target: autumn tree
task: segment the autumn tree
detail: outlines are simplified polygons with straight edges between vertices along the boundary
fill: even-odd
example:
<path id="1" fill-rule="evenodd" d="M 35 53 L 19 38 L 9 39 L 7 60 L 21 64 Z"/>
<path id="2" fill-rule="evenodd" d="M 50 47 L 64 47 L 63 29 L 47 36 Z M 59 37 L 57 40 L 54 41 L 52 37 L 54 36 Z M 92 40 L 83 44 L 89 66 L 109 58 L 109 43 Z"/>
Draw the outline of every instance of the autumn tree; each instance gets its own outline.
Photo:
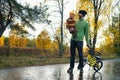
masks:
<path id="1" fill-rule="evenodd" d="M 116 4 L 115 4 L 113 12 L 111 12 L 115 15 L 112 15 L 112 23 L 109 28 L 109 34 L 111 35 L 113 42 L 113 44 L 112 44 L 114 47 L 114 52 L 112 53 L 117 53 L 115 54 L 120 55 L 119 53 L 120 51 L 120 12 L 116 12 L 118 10 L 119 11 L 120 9 L 119 2 L 117 3 L 116 1 Z M 115 9 L 116 8 L 118 9 Z"/>
<path id="2" fill-rule="evenodd" d="M 4 37 L 4 45 L 7 46 L 9 45 L 8 41 L 9 43 L 8 38 L 8 37 Z"/>
<path id="3" fill-rule="evenodd" d="M 28 42 L 27 47 L 36 47 L 36 42 L 35 38 L 33 39 L 28 39 Z"/>
<path id="4" fill-rule="evenodd" d="M 63 18 L 64 6 L 64 0 L 56 0 L 57 4 L 58 12 L 59 13 L 61 18 L 60 21 L 60 33 L 61 31 L 60 35 L 61 37 L 60 38 L 59 51 L 59 55 L 62 56 L 63 52 Z"/>
<path id="5" fill-rule="evenodd" d="M 98 25 L 98 18 L 99 20 L 101 6 L 103 2 L 103 0 L 93 0 L 94 14 L 94 32 L 93 45 L 92 44 L 93 48 L 93 52 L 95 50 L 95 46 L 97 39 Z"/>
<path id="6" fill-rule="evenodd" d="M 12 36 L 9 36 L 9 45 L 11 48 L 14 47 L 20 47 L 25 48 L 27 45 L 28 39 L 26 38 L 22 38 L 14 35 L 10 35 Z"/>
<path id="7" fill-rule="evenodd" d="M 119 9 L 120 11 L 119 5 L 119 1 L 114 2 L 110 2 L 110 1 L 105 4 L 107 4 L 109 5 L 105 7 L 108 7 L 108 10 L 104 10 L 103 14 L 104 13 L 103 17 L 104 15 L 104 20 L 105 22 L 104 23 L 106 24 L 104 29 L 103 32 L 102 37 L 104 37 L 105 38 L 103 42 L 102 42 L 100 46 L 100 50 L 104 52 L 104 54 L 111 55 L 111 56 L 115 56 L 117 54 L 118 57 L 120 50 L 120 45 L 119 47 L 120 43 L 120 25 L 119 27 L 120 23 L 119 24 L 120 20 L 119 16 L 120 18 L 119 14 L 120 15 Z"/>
<path id="8" fill-rule="evenodd" d="M 36 47 L 43 50 L 48 49 L 52 48 L 51 47 L 51 40 L 49 35 L 47 31 L 47 30 L 44 29 L 38 36 L 36 40 Z"/>
<path id="9" fill-rule="evenodd" d="M 114 17 L 112 18 L 117 20 L 114 20 L 115 24 L 115 26 L 113 26 L 114 28 L 114 30 L 112 31 L 114 38 L 113 42 L 114 42 L 115 51 L 114 52 L 118 55 L 120 56 L 119 52 L 120 54 L 120 14 L 119 12 L 119 17 Z M 113 32 L 116 31 L 115 33 Z M 112 29 L 113 29 L 113 28 L 112 28 Z"/>
<path id="10" fill-rule="evenodd" d="M 100 50 L 101 48 L 101 52 L 102 51 L 106 54 L 110 56 L 110 55 L 113 56 L 115 55 L 119 56 L 120 48 L 120 36 L 119 32 L 120 34 L 119 29 L 119 14 L 112 16 L 112 21 L 111 19 L 112 22 L 113 23 L 108 26 L 108 30 L 107 28 L 103 33 L 103 37 L 104 35 L 105 39 L 101 45 Z"/>
<path id="11" fill-rule="evenodd" d="M 60 41 L 60 35 L 59 37 L 60 33 L 60 28 L 59 27 L 55 29 L 55 31 L 52 36 L 54 37 L 53 44 L 52 45 L 55 50 L 59 50 L 56 52 L 59 53 Z M 69 45 L 68 44 L 69 41 L 68 36 L 70 37 L 71 35 L 70 34 L 68 35 L 65 31 L 64 29 L 64 36 L 63 34 L 64 39 L 63 46 L 63 53 L 65 53 L 65 51 L 67 51 L 66 47 L 67 49 Z M 59 56 L 61 57 L 60 54 Z M 69 52 L 68 51 L 68 53 L 69 53 Z"/>
<path id="12" fill-rule="evenodd" d="M 118 53 L 116 54 L 120 56 L 119 52 L 120 54 L 120 1 L 117 1 L 115 5 L 113 11 L 114 9 L 114 14 L 117 14 L 112 17 L 113 19 L 112 23 L 113 21 L 112 25 L 116 31 L 115 35 L 114 36 L 114 45 L 116 49 L 114 50 L 116 50 L 115 53 Z M 118 11 L 118 12 L 117 13 L 117 11 Z"/>
<path id="13" fill-rule="evenodd" d="M 51 46 L 52 47 L 51 50 L 52 54 L 53 54 L 56 55 L 54 54 L 58 55 L 59 49 L 58 41 L 54 40 L 53 39 Z"/>
<path id="14" fill-rule="evenodd" d="M 16 24 L 17 21 L 19 21 L 19 23 L 20 23 L 27 26 L 28 27 L 29 27 L 34 30 L 35 30 L 34 25 L 33 27 L 34 22 L 41 23 L 45 23 L 45 22 L 49 23 L 51 22 L 47 19 L 49 15 L 48 14 L 46 11 L 48 10 L 48 8 L 45 4 L 44 6 L 41 2 L 39 5 L 34 5 L 36 6 L 32 7 L 28 4 L 27 4 L 24 6 L 21 4 L 17 2 L 19 1 L 15 0 L 0 0 L 0 37 L 1 37 L 3 33 L 6 29 L 7 27 L 12 25 L 12 26 Z"/>
<path id="15" fill-rule="evenodd" d="M 58 36 L 60 36 L 59 40 L 60 39 L 58 43 L 59 47 L 59 56 L 62 56 L 63 52 L 63 47 L 64 33 L 64 28 L 63 30 L 64 24 L 63 26 L 64 22 L 63 23 L 64 19 L 64 8 L 66 3 L 65 0 L 45 0 L 48 2 L 52 2 L 52 4 L 51 8 L 53 8 L 52 13 L 53 14 L 55 15 L 52 17 L 58 18 L 55 20 L 59 21 L 55 24 L 59 24 L 55 27 L 60 26 L 60 35 Z M 55 39 L 56 39 L 56 38 L 55 37 Z M 58 41 L 58 40 L 57 39 L 57 41 Z"/>
<path id="16" fill-rule="evenodd" d="M 53 33 L 53 36 L 55 40 L 53 41 L 58 44 L 57 45 L 58 47 L 57 48 L 60 50 L 60 46 L 61 46 L 61 41 L 60 41 L 60 28 L 58 28 L 55 30 L 55 33 Z M 59 56 L 60 56 L 60 53 L 59 53 Z M 56 45 L 56 44 L 55 45 Z"/>
<path id="17" fill-rule="evenodd" d="M 110 17 L 108 16 L 110 16 L 111 6 L 112 0 L 78 0 L 77 5 L 77 9 L 76 7 L 77 11 L 79 11 L 77 10 L 83 9 L 87 11 L 88 12 L 87 19 L 89 21 L 90 25 L 90 45 L 92 46 L 93 52 L 94 52 L 96 45 L 96 44 L 98 37 L 98 33 L 102 27 L 103 30 L 105 26 L 108 25 L 109 22 L 107 21 L 110 21 Z"/>
<path id="18" fill-rule="evenodd" d="M 2 37 L 4 36 L 0 37 L 0 47 L 4 46 L 4 37 Z"/>
<path id="19" fill-rule="evenodd" d="M 27 40 L 28 42 L 27 37 L 28 33 L 26 29 L 25 30 L 25 26 L 18 24 L 15 25 L 10 28 L 12 28 L 9 34 L 9 43 L 10 47 L 26 47 L 27 45 Z"/>

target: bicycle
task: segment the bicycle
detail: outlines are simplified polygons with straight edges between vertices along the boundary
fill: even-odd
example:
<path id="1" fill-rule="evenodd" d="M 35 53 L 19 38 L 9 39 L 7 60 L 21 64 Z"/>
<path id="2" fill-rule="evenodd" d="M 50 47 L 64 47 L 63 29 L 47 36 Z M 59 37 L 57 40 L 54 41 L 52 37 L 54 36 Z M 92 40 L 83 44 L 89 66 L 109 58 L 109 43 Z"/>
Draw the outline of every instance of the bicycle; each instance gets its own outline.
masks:
<path id="1" fill-rule="evenodd" d="M 92 67 L 94 68 L 95 72 L 97 72 L 102 68 L 103 64 L 101 57 L 100 58 L 101 53 L 96 51 L 94 53 L 96 53 L 94 54 L 93 53 L 92 51 L 87 51 L 90 53 L 86 56 L 88 57 L 85 59 L 85 64 L 83 65 L 87 64 Z M 95 54 L 98 54 L 100 55 L 96 55 Z"/>

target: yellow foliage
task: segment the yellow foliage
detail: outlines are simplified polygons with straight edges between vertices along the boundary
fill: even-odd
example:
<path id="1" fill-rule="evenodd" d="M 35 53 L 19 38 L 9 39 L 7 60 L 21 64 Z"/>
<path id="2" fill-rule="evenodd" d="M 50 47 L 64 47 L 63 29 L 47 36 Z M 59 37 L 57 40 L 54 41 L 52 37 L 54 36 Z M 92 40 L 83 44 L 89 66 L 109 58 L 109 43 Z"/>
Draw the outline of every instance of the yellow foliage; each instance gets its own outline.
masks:
<path id="1" fill-rule="evenodd" d="M 38 36 L 36 42 L 36 47 L 40 49 L 51 49 L 51 40 L 47 31 L 45 30 L 43 30 Z"/>
<path id="2" fill-rule="evenodd" d="M 93 15 L 92 16 L 93 12 L 93 8 L 92 10 L 93 6 L 93 5 L 90 0 L 78 0 L 76 3 L 76 14 L 79 14 L 78 13 L 78 11 L 81 10 L 86 10 L 88 12 L 88 16 L 90 16 L 90 18 L 88 17 L 90 19 L 94 18 L 92 17 Z M 78 21 L 78 15 L 75 16 L 76 21 L 77 19 Z"/>
<path id="3" fill-rule="evenodd" d="M 18 47 L 26 47 L 28 40 L 27 38 L 19 38 L 18 41 Z"/>
<path id="4" fill-rule="evenodd" d="M 9 42 L 8 40 L 9 44 L 9 46 L 12 47 L 26 47 L 27 45 L 28 39 L 25 37 L 26 35 L 23 36 L 24 33 L 22 33 L 21 30 L 13 29 L 9 32 L 9 39 L 8 37 Z M 25 27 L 18 24 L 17 24 L 13 27 L 18 28 L 19 28 L 23 30 L 23 32 L 25 31 L 24 28 Z"/>
<path id="5" fill-rule="evenodd" d="M 27 38 L 23 38 L 17 37 L 13 35 L 12 35 L 10 36 L 9 37 L 9 46 L 12 47 L 26 47 L 27 45 L 28 39 Z"/>
<path id="6" fill-rule="evenodd" d="M 57 41 L 53 41 L 52 45 L 53 43 L 53 48 L 56 49 L 60 48 L 59 47 Z"/>
<path id="7" fill-rule="evenodd" d="M 102 21 L 103 20 L 98 20 L 97 27 L 98 25 L 98 29 L 99 28 L 103 26 Z M 96 26 L 94 20 L 95 19 L 91 19 L 91 27 L 94 28 Z"/>
<path id="8" fill-rule="evenodd" d="M 4 36 L 0 37 L 0 47 L 4 46 L 4 37 L 2 37 Z"/>
<path id="9" fill-rule="evenodd" d="M 109 36 L 107 36 L 105 40 L 106 45 L 110 46 L 111 45 L 113 41 L 111 37 Z"/>

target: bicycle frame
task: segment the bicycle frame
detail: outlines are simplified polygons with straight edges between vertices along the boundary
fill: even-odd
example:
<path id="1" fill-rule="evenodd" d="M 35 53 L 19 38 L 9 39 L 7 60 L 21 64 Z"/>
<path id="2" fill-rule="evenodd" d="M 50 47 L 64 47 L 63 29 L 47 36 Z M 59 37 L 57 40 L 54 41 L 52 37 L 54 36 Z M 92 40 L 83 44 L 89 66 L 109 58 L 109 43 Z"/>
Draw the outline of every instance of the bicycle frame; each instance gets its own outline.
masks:
<path id="1" fill-rule="evenodd" d="M 85 59 L 85 64 L 83 65 L 88 64 L 90 66 L 92 66 L 96 72 L 100 70 L 102 68 L 103 64 L 103 63 L 100 56 L 94 56 L 90 54 L 88 54 L 86 61 Z"/>
<path id="2" fill-rule="evenodd" d="M 93 67 L 96 63 L 97 62 L 96 59 L 89 54 L 87 57 L 88 61 L 87 60 L 87 64 Z"/>

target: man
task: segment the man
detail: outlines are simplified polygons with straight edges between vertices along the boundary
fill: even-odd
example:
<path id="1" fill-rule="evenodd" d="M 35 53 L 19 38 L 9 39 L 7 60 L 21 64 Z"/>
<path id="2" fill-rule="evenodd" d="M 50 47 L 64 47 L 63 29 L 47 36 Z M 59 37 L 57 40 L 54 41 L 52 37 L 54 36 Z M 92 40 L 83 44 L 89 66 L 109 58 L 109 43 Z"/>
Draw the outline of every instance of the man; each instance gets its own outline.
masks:
<path id="1" fill-rule="evenodd" d="M 72 36 L 70 44 L 70 67 L 67 71 L 68 73 L 72 73 L 73 71 L 75 59 L 75 50 L 77 47 L 79 58 L 79 62 L 78 69 L 81 71 L 79 72 L 83 72 L 83 65 L 84 67 L 83 62 L 83 40 L 85 35 L 86 42 L 88 46 L 89 44 L 89 26 L 87 22 L 83 19 L 84 17 L 87 13 L 85 10 L 80 10 L 78 13 L 79 19 L 76 23 L 75 26 L 76 31 L 77 29 L 76 37 L 75 38 Z"/>

